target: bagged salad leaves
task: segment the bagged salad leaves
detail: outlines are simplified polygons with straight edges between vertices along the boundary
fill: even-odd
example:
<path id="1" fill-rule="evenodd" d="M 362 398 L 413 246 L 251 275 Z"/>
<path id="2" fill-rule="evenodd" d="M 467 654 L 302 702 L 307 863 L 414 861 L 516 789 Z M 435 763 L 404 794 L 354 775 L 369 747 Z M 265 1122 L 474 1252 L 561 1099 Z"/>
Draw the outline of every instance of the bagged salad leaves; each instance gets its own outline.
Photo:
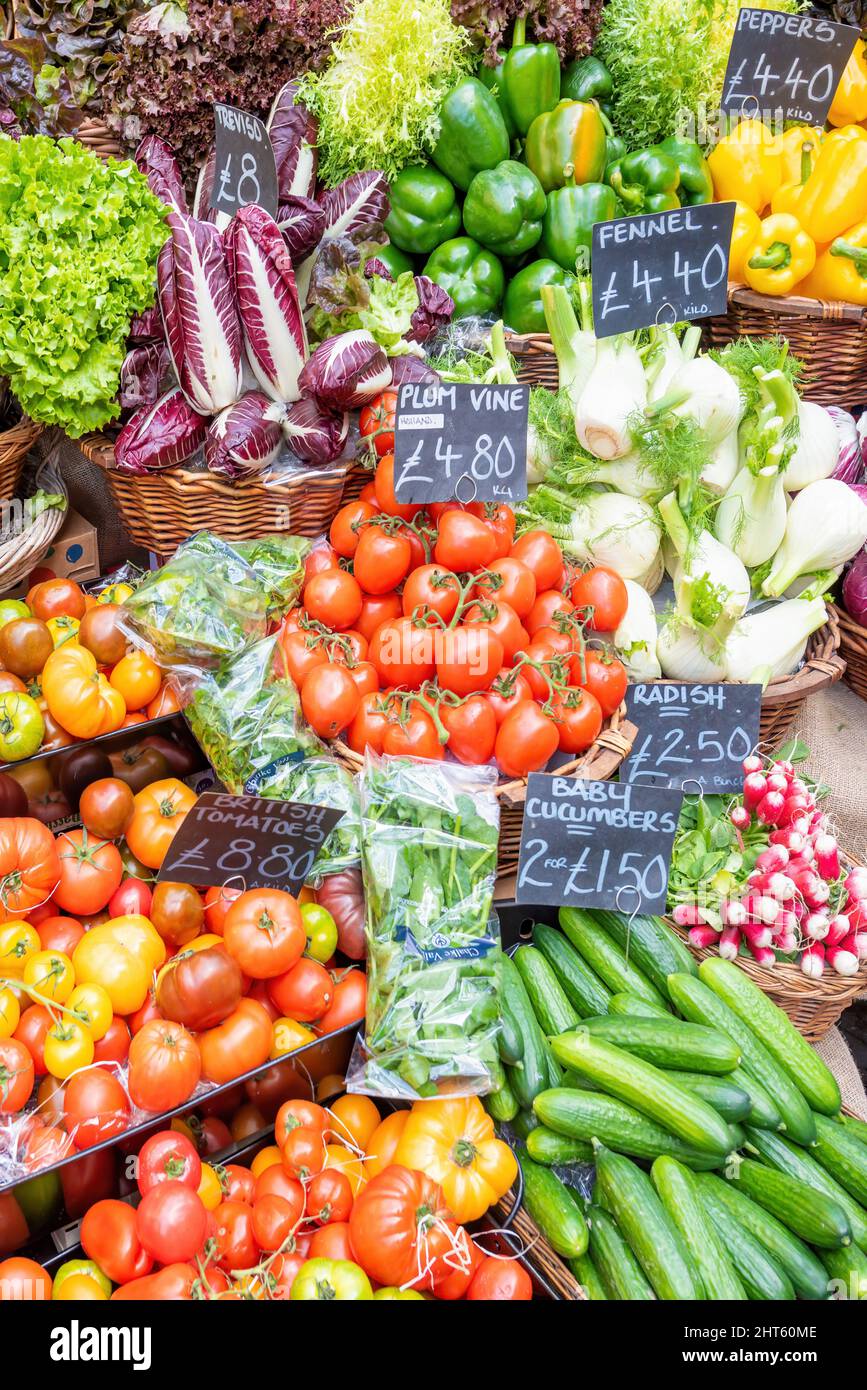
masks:
<path id="1" fill-rule="evenodd" d="M 259 796 L 329 807 L 343 812 L 343 816 L 321 847 L 307 882 L 312 887 L 319 887 L 324 878 L 357 867 L 360 861 L 360 803 L 357 779 L 334 757 L 324 752 L 307 756 L 302 762 L 292 758 L 281 759 L 256 773 L 246 782 L 245 791 Z"/>
<path id="2" fill-rule="evenodd" d="M 498 923 L 491 912 L 497 857 L 499 818 L 495 770 L 400 757 L 377 757 L 368 752 L 360 781 L 362 869 L 367 900 L 368 994 L 365 1038 L 357 1040 L 348 1077 L 349 1091 L 407 1099 L 445 1095 L 483 1094 L 490 1090 L 496 1061 L 501 963 Z"/>
<path id="3" fill-rule="evenodd" d="M 296 602 L 300 594 L 304 578 L 304 565 L 312 544 L 307 538 L 282 533 L 251 540 L 236 542 L 234 547 L 237 552 L 253 569 L 257 580 L 268 596 L 268 618 L 282 617 Z"/>

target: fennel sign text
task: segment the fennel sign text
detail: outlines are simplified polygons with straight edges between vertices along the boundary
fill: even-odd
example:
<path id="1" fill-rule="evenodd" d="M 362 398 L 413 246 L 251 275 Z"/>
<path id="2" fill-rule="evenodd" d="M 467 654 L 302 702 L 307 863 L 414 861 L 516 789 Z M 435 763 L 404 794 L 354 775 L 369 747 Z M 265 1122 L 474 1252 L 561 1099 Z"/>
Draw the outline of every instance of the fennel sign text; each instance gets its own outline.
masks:
<path id="1" fill-rule="evenodd" d="M 395 493 L 399 503 L 418 504 L 456 500 L 466 504 L 473 501 L 510 503 L 527 497 L 527 452 L 529 387 L 522 385 L 408 383 L 399 387 L 395 429 Z"/>
<path id="2" fill-rule="evenodd" d="M 516 902 L 654 913 L 664 911 L 673 843 L 683 794 L 671 788 L 647 787 L 536 773 L 528 778 L 516 889 Z"/>
<path id="3" fill-rule="evenodd" d="M 635 215 L 593 224 L 592 291 L 595 333 L 598 339 L 651 326 L 687 321 L 725 312 L 727 300 L 728 262 L 735 207 L 734 202 L 722 202 Z"/>
<path id="4" fill-rule="evenodd" d="M 771 122 L 794 121 L 819 128 L 825 122 L 843 72 L 853 51 L 859 31 L 853 27 L 810 16 L 758 9 L 740 9 L 729 55 L 720 107 L 722 114 Z"/>
<path id="5" fill-rule="evenodd" d="M 754 752 L 759 739 L 759 724 L 762 687 L 756 684 L 688 683 L 662 681 L 630 685 L 626 693 L 627 716 L 639 729 L 630 757 L 626 760 L 621 775 L 630 785 L 680 787 L 688 793 L 725 793 L 739 790 L 743 781 L 743 760 Z"/>
<path id="6" fill-rule="evenodd" d="M 157 878 L 206 886 L 226 884 L 243 889 L 279 888 L 296 894 L 309 875 L 319 850 L 344 813 L 329 807 L 218 792 L 204 792 L 188 813 L 171 843 Z"/>
<path id="7" fill-rule="evenodd" d="M 239 108 L 219 103 L 214 103 L 215 135 L 214 173 L 209 202 L 211 208 L 230 217 L 246 204 L 258 204 L 274 217 L 278 212 L 278 182 L 274 152 L 265 125 L 258 117 Z"/>

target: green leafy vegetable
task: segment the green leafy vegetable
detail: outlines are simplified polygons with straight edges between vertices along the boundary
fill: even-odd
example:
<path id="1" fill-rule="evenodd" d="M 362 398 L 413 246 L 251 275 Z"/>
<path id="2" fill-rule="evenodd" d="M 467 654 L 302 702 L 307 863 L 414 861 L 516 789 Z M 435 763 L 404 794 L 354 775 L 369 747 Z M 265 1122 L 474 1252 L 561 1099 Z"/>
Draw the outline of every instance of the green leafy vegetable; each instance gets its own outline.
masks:
<path id="1" fill-rule="evenodd" d="M 360 859 L 361 812 L 357 779 L 332 756 L 324 753 L 320 756 L 313 754 L 300 761 L 288 756 L 247 781 L 246 788 L 260 796 L 328 807 L 342 811 L 343 816 L 320 849 L 308 881 L 315 888 L 326 877 L 358 866 Z"/>

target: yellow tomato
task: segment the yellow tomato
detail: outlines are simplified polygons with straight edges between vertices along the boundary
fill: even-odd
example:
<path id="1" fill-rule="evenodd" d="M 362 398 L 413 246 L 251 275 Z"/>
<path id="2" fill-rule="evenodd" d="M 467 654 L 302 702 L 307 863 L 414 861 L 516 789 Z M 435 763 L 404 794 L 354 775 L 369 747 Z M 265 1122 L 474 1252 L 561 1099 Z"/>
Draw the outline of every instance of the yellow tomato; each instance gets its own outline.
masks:
<path id="1" fill-rule="evenodd" d="M 0 976 L 20 978 L 22 976 L 27 960 L 42 948 L 40 939 L 35 929 L 22 919 L 15 919 L 0 925 Z"/>
<path id="2" fill-rule="evenodd" d="M 60 1080 L 65 1080 L 74 1072 L 91 1064 L 94 1056 L 94 1040 L 83 1024 L 65 1014 L 61 1021 L 52 1027 L 46 1036 L 44 1048 L 44 1060 L 48 1073 Z"/>
<path id="3" fill-rule="evenodd" d="M 112 669 L 109 679 L 111 685 L 122 695 L 128 710 L 136 711 L 142 708 L 155 698 L 159 691 L 162 680 L 160 668 L 140 649 L 127 654 Z"/>
<path id="4" fill-rule="evenodd" d="M 25 964 L 23 975 L 23 981 L 44 997 L 59 1003 L 65 1003 L 75 986 L 75 973 L 72 961 L 65 953 L 47 950 L 40 950 L 29 956 Z"/>
<path id="5" fill-rule="evenodd" d="M 325 1149 L 326 1157 L 324 1167 L 338 1170 L 344 1173 L 349 1181 L 354 1198 L 365 1182 L 366 1178 L 363 1159 L 342 1145 L 336 1144 L 328 1144 Z"/>
<path id="6" fill-rule="evenodd" d="M 79 983 L 96 983 L 108 993 L 114 1013 L 126 1016 L 140 1008 L 145 1001 L 154 971 L 165 960 L 165 945 L 148 919 L 140 915 L 127 915 L 91 928 L 76 946 L 72 960 Z"/>
<path id="7" fill-rule="evenodd" d="M 409 1116 L 409 1110 L 398 1110 L 387 1115 L 374 1132 L 370 1139 L 365 1158 L 365 1172 L 368 1180 L 381 1172 L 392 1163 Z"/>
<path id="8" fill-rule="evenodd" d="M 175 1132 L 182 1134 L 192 1143 L 194 1147 L 197 1147 L 197 1139 L 192 1127 L 181 1118 L 176 1118 L 171 1121 L 170 1128 Z"/>
<path id="9" fill-rule="evenodd" d="M 312 1031 L 293 1019 L 282 1017 L 274 1021 L 272 1047 L 270 1055 L 271 1060 L 275 1060 L 316 1040 L 316 1036 Z"/>
<path id="10" fill-rule="evenodd" d="M 75 1013 L 94 1041 L 98 1041 L 107 1033 L 113 1018 L 112 1002 L 108 992 L 99 984 L 90 982 L 75 986 L 67 1001 L 67 1007 Z"/>
<path id="11" fill-rule="evenodd" d="M 0 1038 L 6 1038 L 11 1037 L 18 1025 L 20 1014 L 20 1006 L 15 993 L 9 988 L 2 988 L 0 992 Z"/>
<path id="12" fill-rule="evenodd" d="M 52 1298 L 57 1301 L 107 1301 L 109 1296 L 96 1280 L 85 1274 L 71 1274 L 62 1283 L 58 1290 L 53 1291 Z"/>
<path id="13" fill-rule="evenodd" d="M 110 585 L 99 593 L 97 597 L 97 603 L 102 604 L 115 604 L 120 605 L 134 592 L 133 588 L 129 584 L 121 582 Z"/>
<path id="14" fill-rule="evenodd" d="M 218 1174 L 212 1165 L 203 1162 L 201 1170 L 201 1180 L 197 1190 L 200 1198 L 207 1210 L 212 1211 L 224 1200 L 224 1195 Z"/>
<path id="15" fill-rule="evenodd" d="M 46 623 L 52 638 L 53 646 L 55 650 L 71 641 L 76 641 L 80 625 L 79 620 L 70 616 L 63 615 L 48 619 Z"/>
<path id="16" fill-rule="evenodd" d="M 280 1164 L 282 1160 L 281 1151 L 275 1144 L 263 1149 L 256 1155 L 251 1164 L 251 1172 L 256 1178 L 269 1167 Z"/>
<path id="17" fill-rule="evenodd" d="M 333 1102 L 329 1108 L 333 1119 L 329 1129 L 341 1143 L 348 1141 L 365 1153 L 371 1138 L 381 1122 L 381 1116 L 375 1104 L 368 1097 L 355 1095 L 344 1095 Z"/>

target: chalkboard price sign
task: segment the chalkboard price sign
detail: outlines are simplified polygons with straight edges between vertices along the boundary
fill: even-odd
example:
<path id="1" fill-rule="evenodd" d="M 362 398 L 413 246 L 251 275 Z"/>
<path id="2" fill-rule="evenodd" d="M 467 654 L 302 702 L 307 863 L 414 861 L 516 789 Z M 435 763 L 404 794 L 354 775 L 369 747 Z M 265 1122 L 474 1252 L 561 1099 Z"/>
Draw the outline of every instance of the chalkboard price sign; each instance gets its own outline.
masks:
<path id="1" fill-rule="evenodd" d="M 859 32 L 856 28 L 805 15 L 786 14 L 777 11 L 746 8 L 739 10 L 726 70 L 721 105 L 721 113 L 760 119 L 796 121 L 815 127 L 824 124 L 843 71 L 852 53 Z"/>
<path id="2" fill-rule="evenodd" d="M 631 784 L 683 787 L 689 792 L 725 793 L 740 790 L 743 779 L 742 760 L 754 752 L 759 736 L 761 693 L 760 685 L 688 684 L 673 682 L 631 684 L 627 691 L 627 716 L 640 730 L 620 776 Z"/>
<path id="3" fill-rule="evenodd" d="M 395 492 L 399 503 L 445 502 L 454 499 L 467 503 L 475 500 L 510 503 L 527 497 L 526 463 L 528 424 L 529 387 L 520 385 L 414 384 L 400 386 L 395 429 Z"/>
<path id="4" fill-rule="evenodd" d="M 318 852 L 344 812 L 326 807 L 218 792 L 204 792 L 190 810 L 171 843 L 158 876 L 160 880 L 172 880 L 203 886 L 219 885 L 231 879 L 244 888 L 277 888 L 296 893 L 309 875 Z"/>
<path id="5" fill-rule="evenodd" d="M 240 208 L 248 204 L 257 204 L 275 217 L 278 209 L 278 184 L 274 152 L 265 126 L 259 118 L 236 107 L 214 103 L 215 131 L 215 172 L 210 198 L 210 207 L 231 216 Z"/>
<path id="6" fill-rule="evenodd" d="M 544 774 L 530 774 L 525 805 L 516 891 L 517 902 L 540 905 L 578 906 L 655 913 L 664 910 L 673 842 L 683 794 L 670 788 L 645 787 Z"/>
<path id="7" fill-rule="evenodd" d="M 637 215 L 596 223 L 593 227 L 592 266 L 592 291 L 595 333 L 601 338 L 646 327 L 662 322 L 675 323 L 722 313 L 726 307 L 729 252 L 735 207 L 732 201 Z"/>

